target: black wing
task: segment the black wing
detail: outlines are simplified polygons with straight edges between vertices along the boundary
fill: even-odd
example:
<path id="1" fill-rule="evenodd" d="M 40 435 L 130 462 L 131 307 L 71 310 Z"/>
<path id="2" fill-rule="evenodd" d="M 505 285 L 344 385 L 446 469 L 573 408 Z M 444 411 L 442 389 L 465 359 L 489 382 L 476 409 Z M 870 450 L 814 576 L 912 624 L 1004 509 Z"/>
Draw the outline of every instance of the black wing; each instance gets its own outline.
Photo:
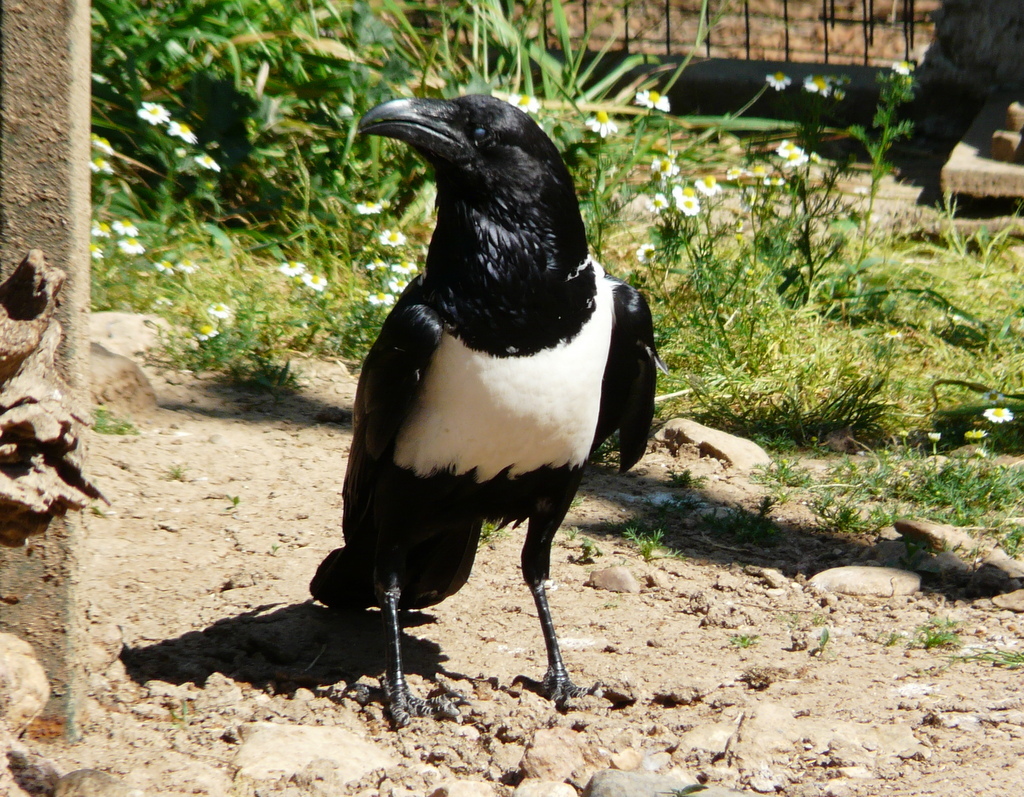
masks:
<path id="1" fill-rule="evenodd" d="M 620 471 L 625 471 L 632 467 L 644 454 L 654 410 L 656 369 L 665 367 L 656 353 L 651 314 L 645 299 L 638 291 L 622 281 L 606 276 L 613 284 L 613 325 L 609 355 L 603 378 L 600 413 L 593 448 L 595 449 L 616 430 L 619 430 Z"/>
<path id="2" fill-rule="evenodd" d="M 372 515 L 375 489 L 381 470 L 391 465 L 394 441 L 418 394 L 424 373 L 441 338 L 443 325 L 436 312 L 424 302 L 421 279 L 417 277 L 404 292 L 382 326 L 379 336 L 365 359 L 356 392 L 353 416 L 353 436 L 343 490 L 344 506 L 343 530 L 346 546 L 331 553 L 320 566 L 310 585 L 313 596 L 328 605 L 369 606 L 375 603 L 372 575 L 377 542 Z"/>

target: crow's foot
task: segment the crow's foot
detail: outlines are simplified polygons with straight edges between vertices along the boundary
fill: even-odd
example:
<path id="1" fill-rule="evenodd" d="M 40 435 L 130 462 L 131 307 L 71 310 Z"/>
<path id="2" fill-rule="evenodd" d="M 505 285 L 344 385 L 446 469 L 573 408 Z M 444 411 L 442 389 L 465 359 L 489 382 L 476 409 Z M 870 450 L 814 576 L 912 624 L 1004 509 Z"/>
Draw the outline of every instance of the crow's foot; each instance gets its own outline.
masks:
<path id="1" fill-rule="evenodd" d="M 467 702 L 463 696 L 453 691 L 434 695 L 426 699 L 414 696 L 407 687 L 394 690 L 386 689 L 388 710 L 395 728 L 407 727 L 413 717 L 431 717 L 437 719 L 449 719 L 456 720 L 461 716 L 458 706 Z"/>
<path id="2" fill-rule="evenodd" d="M 600 685 L 596 684 L 589 688 L 581 687 L 574 684 L 566 673 L 555 673 L 549 670 L 540 685 L 540 693 L 552 701 L 560 709 L 565 708 L 574 699 L 600 693 Z"/>
<path id="3" fill-rule="evenodd" d="M 518 676 L 514 679 L 513 684 L 521 684 L 531 691 L 549 699 L 561 710 L 571 707 L 571 700 L 591 695 L 601 695 L 602 688 L 600 684 L 595 684 L 589 688 L 581 687 L 574 684 L 565 672 L 559 674 L 549 670 L 543 680 L 539 682 L 522 675 Z"/>

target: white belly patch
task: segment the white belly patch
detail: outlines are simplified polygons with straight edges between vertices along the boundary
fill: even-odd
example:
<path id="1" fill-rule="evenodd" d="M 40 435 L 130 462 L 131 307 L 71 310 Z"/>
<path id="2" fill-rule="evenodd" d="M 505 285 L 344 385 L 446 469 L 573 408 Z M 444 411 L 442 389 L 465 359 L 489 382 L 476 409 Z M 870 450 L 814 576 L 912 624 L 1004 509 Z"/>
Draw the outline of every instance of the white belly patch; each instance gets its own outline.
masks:
<path id="1" fill-rule="evenodd" d="M 477 481 L 487 481 L 507 468 L 511 477 L 545 466 L 583 465 L 589 454 L 598 421 L 602 380 L 608 354 L 612 325 L 612 289 L 599 266 L 595 265 L 597 291 L 595 311 L 574 339 L 526 357 L 497 357 L 467 348 L 458 338 L 445 333 L 431 361 L 419 397 L 396 440 L 395 463 L 423 476 L 444 471 L 461 474 L 474 470 Z"/>

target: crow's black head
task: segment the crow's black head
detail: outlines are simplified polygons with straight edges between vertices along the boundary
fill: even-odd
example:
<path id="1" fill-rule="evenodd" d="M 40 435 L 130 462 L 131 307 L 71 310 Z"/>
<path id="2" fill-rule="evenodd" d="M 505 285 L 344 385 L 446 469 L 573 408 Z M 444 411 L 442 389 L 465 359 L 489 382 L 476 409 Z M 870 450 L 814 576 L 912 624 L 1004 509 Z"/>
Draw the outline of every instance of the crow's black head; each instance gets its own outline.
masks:
<path id="1" fill-rule="evenodd" d="M 520 201 L 535 202 L 541 190 L 557 190 L 572 197 L 572 206 L 576 205 L 571 179 L 555 146 L 543 131 L 529 116 L 508 103 L 486 95 L 469 95 L 450 100 L 422 99 L 398 99 L 379 105 L 366 114 L 360 122 L 359 132 L 381 135 L 405 141 L 416 148 L 436 169 L 440 189 L 452 188 L 465 193 L 515 197 Z"/>
<path id="2" fill-rule="evenodd" d="M 568 278 L 578 272 L 588 253 L 584 227 L 572 180 L 554 143 L 527 114 L 499 99 L 483 95 L 469 95 L 450 100 L 400 98 L 375 107 L 360 120 L 359 131 L 399 139 L 415 147 L 436 169 L 438 219 L 428 255 L 424 285 L 451 325 L 465 338 L 491 349 L 511 338 L 516 341 L 507 347 L 521 351 L 541 347 L 545 336 L 568 336 L 590 310 L 594 280 Z"/>

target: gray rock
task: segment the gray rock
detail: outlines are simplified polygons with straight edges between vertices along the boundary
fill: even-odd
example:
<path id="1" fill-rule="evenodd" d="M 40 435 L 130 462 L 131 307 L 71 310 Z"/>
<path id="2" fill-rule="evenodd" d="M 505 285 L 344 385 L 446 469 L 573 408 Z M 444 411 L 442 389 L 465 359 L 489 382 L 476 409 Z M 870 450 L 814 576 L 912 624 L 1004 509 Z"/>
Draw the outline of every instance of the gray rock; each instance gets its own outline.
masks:
<path id="1" fill-rule="evenodd" d="M 994 596 L 992 599 L 993 603 L 1000 608 L 1016 612 L 1024 612 L 1024 589 L 1020 589 L 1009 593 Z"/>
<path id="2" fill-rule="evenodd" d="M 0 721 L 4 721 L 16 734 L 20 733 L 45 706 L 50 696 L 50 689 L 47 677 L 30 644 L 12 634 L 0 633 Z"/>
<path id="3" fill-rule="evenodd" d="M 596 588 L 616 592 L 639 593 L 641 588 L 637 580 L 627 568 L 620 566 L 616 566 L 593 571 L 586 584 Z"/>
<path id="4" fill-rule="evenodd" d="M 585 764 L 582 743 L 578 734 L 566 728 L 556 727 L 537 731 L 525 751 L 520 766 L 523 777 L 551 781 L 564 781 Z"/>
<path id="5" fill-rule="evenodd" d="M 512 797 L 577 797 L 577 792 L 569 783 L 529 779 L 522 782 L 513 793 Z"/>
<path id="6" fill-rule="evenodd" d="M 822 571 L 809 580 L 809 585 L 830 592 L 855 596 L 890 597 L 897 595 L 911 595 L 920 589 L 921 578 L 918 574 L 894 568 L 862 566 L 845 566 Z"/>
<path id="7" fill-rule="evenodd" d="M 936 553 L 959 550 L 968 551 L 976 547 L 978 543 L 968 533 L 952 525 L 934 523 L 912 519 L 901 519 L 894 522 L 894 527 L 902 537 L 916 543 L 923 544 Z"/>
<path id="8" fill-rule="evenodd" d="M 674 456 L 681 448 L 687 445 L 695 446 L 702 457 L 710 457 L 739 472 L 748 473 L 758 466 L 766 466 L 771 464 L 771 457 L 759 446 L 751 441 L 723 432 L 709 428 L 688 419 L 677 418 L 669 421 L 657 432 L 656 440 L 665 445 Z"/>
<path id="9" fill-rule="evenodd" d="M 53 797 L 131 797 L 133 791 L 119 779 L 107 773 L 98 770 L 88 769 L 79 769 L 62 776 L 57 783 L 53 793 Z"/>
<path id="10" fill-rule="evenodd" d="M 127 357 L 109 350 L 100 343 L 93 342 L 90 349 L 91 393 L 94 403 L 106 406 L 120 412 L 144 412 L 152 410 L 157 406 L 156 395 L 148 379 L 137 364 Z"/>
<path id="11" fill-rule="evenodd" d="M 615 770 L 603 770 L 594 774 L 584 789 L 583 797 L 664 797 L 674 791 L 695 785 L 695 781 L 685 779 L 677 775 L 634 772 L 626 772 Z M 708 786 L 696 793 L 696 797 L 741 797 L 743 793 L 716 786 Z"/>
<path id="12" fill-rule="evenodd" d="M 359 779 L 372 771 L 395 766 L 393 758 L 383 750 L 353 733 L 338 727 L 252 722 L 238 727 L 242 742 L 234 760 L 239 775 L 255 780 L 276 779 L 282 776 L 294 776 L 318 759 L 331 762 L 336 777 L 343 783 Z"/>

